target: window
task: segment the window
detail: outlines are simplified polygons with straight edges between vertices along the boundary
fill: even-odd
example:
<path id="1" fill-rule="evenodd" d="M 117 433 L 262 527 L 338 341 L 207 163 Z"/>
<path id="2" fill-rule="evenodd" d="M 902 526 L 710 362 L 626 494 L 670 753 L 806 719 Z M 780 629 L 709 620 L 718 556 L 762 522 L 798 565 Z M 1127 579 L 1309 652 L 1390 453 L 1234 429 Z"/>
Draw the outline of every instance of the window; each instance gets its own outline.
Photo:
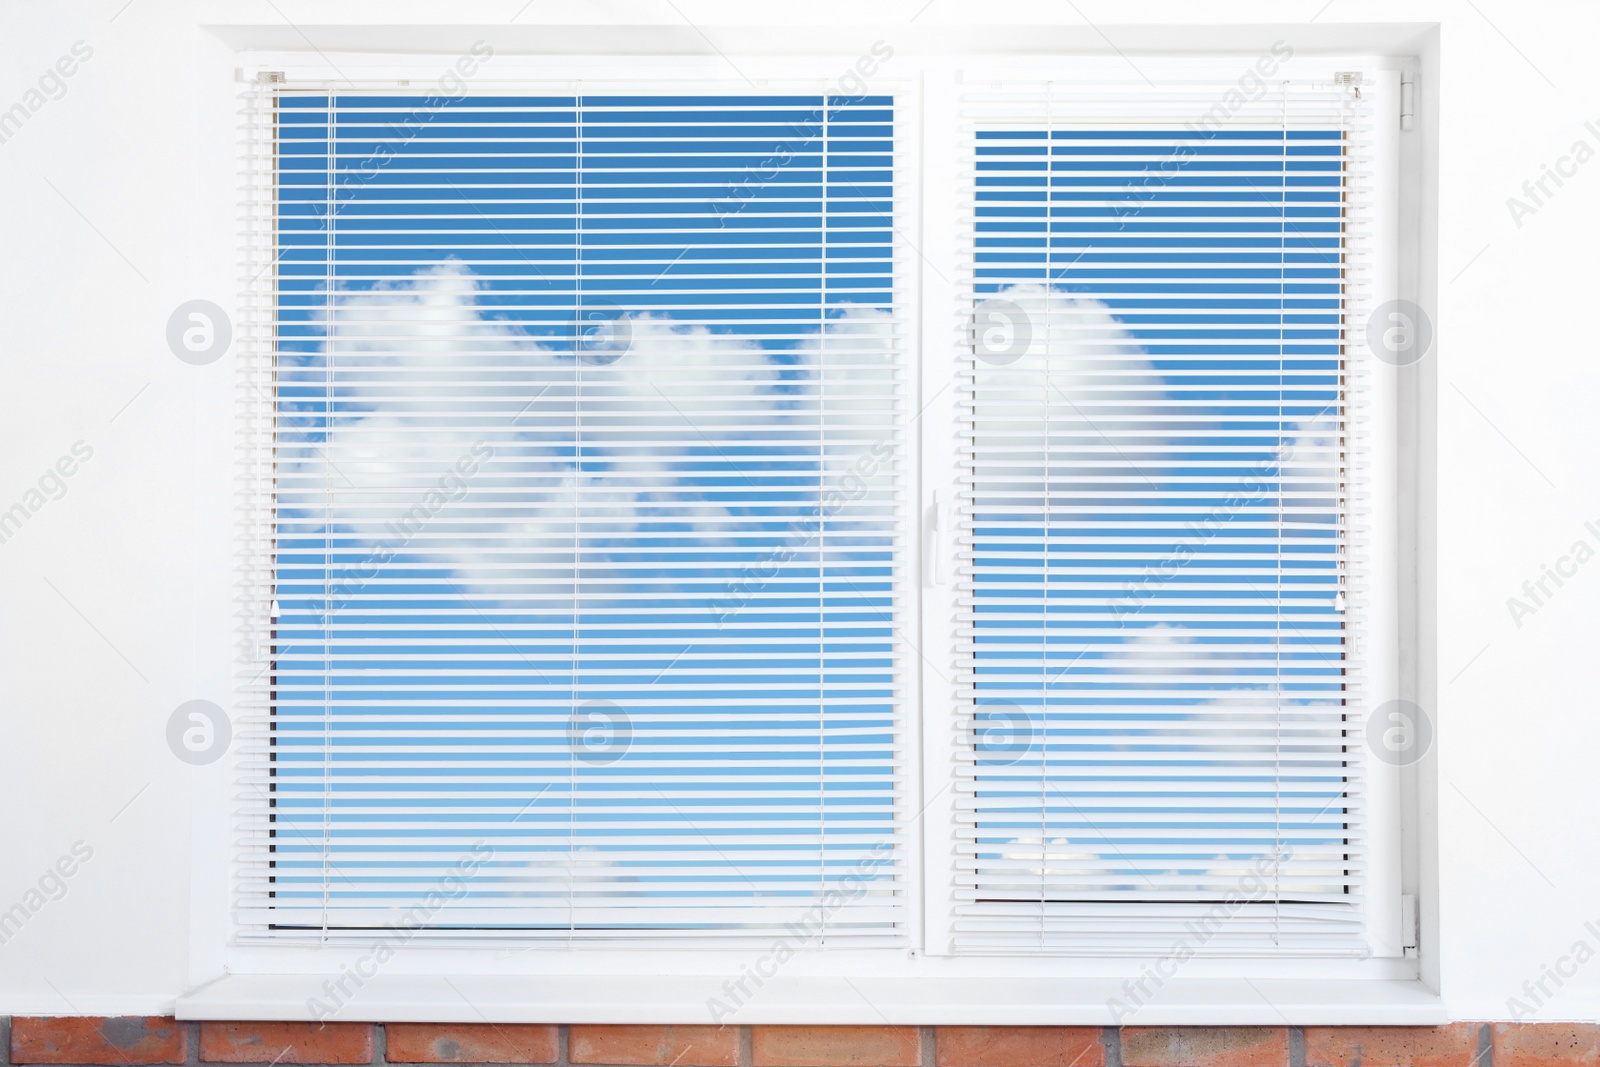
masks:
<path id="1" fill-rule="evenodd" d="M 1360 951 L 1361 830 L 1359 669 L 1348 644 L 1364 567 L 1350 533 L 1365 490 L 1355 470 L 1354 379 L 1344 337 L 1368 239 L 1356 182 L 1358 95 L 1338 86 L 1276 86 L 1248 104 L 1195 119 L 1207 94 L 1126 86 L 1113 93 L 1043 82 L 968 94 L 974 355 L 963 379 L 959 611 L 963 679 L 973 706 L 972 747 L 962 773 L 959 945 L 1000 950 L 1161 952 L 1188 926 L 1202 929 L 1196 951 Z"/>
<path id="2" fill-rule="evenodd" d="M 1204 956 L 1204 976 L 1253 976 L 1282 956 L 1322 977 L 1404 979 L 1399 776 L 1366 752 L 1367 710 L 1398 692 L 1395 384 L 1365 348 L 1364 316 L 1398 291 L 1396 73 L 1377 63 L 1272 56 L 1231 59 L 1098 62 L 989 69 L 907 57 L 865 85 L 817 78 L 817 60 L 740 60 L 741 79 L 708 79 L 691 63 L 508 62 L 448 95 L 390 80 L 338 85 L 294 69 L 251 88 L 260 338 L 246 384 L 256 412 L 252 680 L 261 744 L 246 761 L 234 933 L 253 950 L 364 940 L 398 926 L 452 951 L 437 966 L 473 974 L 475 951 L 516 944 L 519 964 L 549 974 L 736 973 L 743 950 L 789 944 L 796 973 L 928 980 L 1122 975 L 1116 957 Z"/>
<path id="3" fill-rule="evenodd" d="M 275 932 L 376 929 L 388 924 L 608 938 L 769 934 L 808 921 L 830 942 L 897 935 L 904 927 L 903 744 L 904 345 L 895 323 L 893 98 L 818 94 L 465 95 L 437 102 L 417 93 L 283 92 L 276 99 L 278 226 L 276 514 L 269 848 L 248 893 L 260 925 Z M 863 887 L 835 909 L 815 905 L 845 879 Z M 439 906 L 427 901 L 466 868 L 470 887 Z"/>

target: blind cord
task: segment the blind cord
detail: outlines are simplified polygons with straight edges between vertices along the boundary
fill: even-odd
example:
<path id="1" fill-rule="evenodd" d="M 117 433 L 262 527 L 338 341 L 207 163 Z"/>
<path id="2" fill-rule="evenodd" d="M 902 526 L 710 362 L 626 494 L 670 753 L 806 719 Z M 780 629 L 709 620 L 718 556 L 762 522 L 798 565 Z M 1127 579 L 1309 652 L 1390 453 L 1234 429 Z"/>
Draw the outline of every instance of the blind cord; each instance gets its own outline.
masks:
<path id="1" fill-rule="evenodd" d="M 331 477 L 332 461 L 327 451 L 331 450 L 334 425 L 333 409 L 336 393 L 335 353 L 337 325 L 335 251 L 336 176 L 338 161 L 338 96 L 329 95 L 329 130 L 326 179 L 326 240 L 324 389 L 324 460 L 322 464 L 323 538 L 323 583 L 324 601 L 322 627 L 324 659 L 323 682 L 323 759 L 322 806 L 323 812 L 321 938 L 325 942 L 329 934 L 331 869 L 331 797 L 333 772 L 332 719 L 332 690 L 333 668 L 331 643 L 333 628 L 332 573 L 334 566 L 332 534 Z"/>

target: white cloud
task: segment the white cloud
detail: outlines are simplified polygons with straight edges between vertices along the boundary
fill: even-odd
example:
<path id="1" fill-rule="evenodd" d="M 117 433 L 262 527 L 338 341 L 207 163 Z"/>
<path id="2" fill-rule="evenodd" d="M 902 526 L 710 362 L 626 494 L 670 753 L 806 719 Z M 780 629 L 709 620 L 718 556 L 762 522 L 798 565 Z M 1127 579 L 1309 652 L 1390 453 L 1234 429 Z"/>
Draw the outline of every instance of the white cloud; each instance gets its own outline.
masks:
<path id="1" fill-rule="evenodd" d="M 337 294 L 330 352 L 312 382 L 334 381 L 340 410 L 329 439 L 318 451 L 285 454 L 279 476 L 286 506 L 303 499 L 312 522 L 320 518 L 320 490 L 331 492 L 331 525 L 373 551 L 395 542 L 395 524 L 448 478 L 457 498 L 436 509 L 407 545 L 407 553 L 425 552 L 440 538 L 432 566 L 447 565 L 461 588 L 484 600 L 563 582 L 570 596 L 572 547 L 576 540 L 591 558 L 604 557 L 607 542 L 725 545 L 752 534 L 753 520 L 739 513 L 740 492 L 757 493 L 774 483 L 775 455 L 792 474 L 812 471 L 827 486 L 844 477 L 861 453 L 892 437 L 895 396 L 894 339 L 890 316 L 868 308 L 850 309 L 786 349 L 654 314 L 629 317 L 630 344 L 613 362 L 607 350 L 586 361 L 489 312 L 483 283 L 454 260 L 419 271 L 410 279 Z M 464 479 L 448 475 L 459 460 L 486 443 L 494 458 Z M 582 463 L 571 444 L 582 441 Z"/>

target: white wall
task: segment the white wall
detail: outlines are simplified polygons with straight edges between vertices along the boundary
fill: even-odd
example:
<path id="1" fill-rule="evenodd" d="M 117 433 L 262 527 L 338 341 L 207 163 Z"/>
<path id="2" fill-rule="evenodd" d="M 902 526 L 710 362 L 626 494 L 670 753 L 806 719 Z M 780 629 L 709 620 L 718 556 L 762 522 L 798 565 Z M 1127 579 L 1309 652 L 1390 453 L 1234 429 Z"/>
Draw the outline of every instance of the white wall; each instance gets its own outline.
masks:
<path id="1" fill-rule="evenodd" d="M 352 5 L 293 2 L 200 5 L 152 0 L 0 8 L 0 112 L 21 100 L 80 39 L 93 53 L 0 147 L 0 512 L 19 500 L 79 440 L 94 453 L 0 550 L 0 911 L 12 907 L 80 840 L 93 854 L 0 950 L 0 1014 L 166 1012 L 189 980 L 190 843 L 197 785 L 220 768 L 190 768 L 168 751 L 164 725 L 177 704 L 198 697 L 227 702 L 232 649 L 232 357 L 198 368 L 175 359 L 163 336 L 170 311 L 194 297 L 234 307 L 235 100 L 228 92 L 235 56 L 206 22 L 274 26 L 283 46 L 349 47 L 328 24 L 358 21 Z M 1253 23 L 1297 23 L 1440 22 L 1437 94 L 1439 153 L 1437 345 L 1437 529 L 1436 664 L 1422 689 L 1437 726 L 1438 929 L 1428 948 L 1453 1016 L 1502 1019 L 1521 988 L 1581 940 L 1600 951 L 1600 872 L 1593 765 L 1600 750 L 1600 557 L 1517 626 L 1505 602 L 1580 539 L 1600 550 L 1600 467 L 1595 458 L 1600 367 L 1590 329 L 1600 217 L 1600 157 L 1586 164 L 1519 226 L 1505 203 L 1581 140 L 1600 153 L 1600 7 L 1580 2 L 1293 0 L 1283 3 L 1079 3 L 1076 7 L 1115 40 L 1118 24 Z M 880 4 L 795 5 L 911 35 L 951 24 L 1050 19 L 1082 28 L 1071 4 L 894 0 Z M 1600 959 L 1586 964 L 1536 1012 L 1537 1019 L 1600 1019 Z M 503 27 L 523 0 L 439 5 L 506 53 L 534 39 Z M 778 16 L 737 5 L 677 3 L 702 28 Z M 696 41 L 668 4 L 620 5 L 674 40 Z M 578 18 L 581 5 L 533 0 L 518 25 Z M 388 18 L 422 17 L 429 4 L 383 5 Z"/>

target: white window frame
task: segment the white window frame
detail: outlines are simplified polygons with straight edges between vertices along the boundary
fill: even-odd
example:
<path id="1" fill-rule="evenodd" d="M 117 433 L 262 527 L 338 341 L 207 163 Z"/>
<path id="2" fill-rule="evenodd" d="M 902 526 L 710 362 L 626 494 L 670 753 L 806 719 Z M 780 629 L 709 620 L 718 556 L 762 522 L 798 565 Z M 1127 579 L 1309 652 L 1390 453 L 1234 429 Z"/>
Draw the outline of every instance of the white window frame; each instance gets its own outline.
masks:
<path id="1" fill-rule="evenodd" d="M 231 918 L 234 813 L 252 800 L 236 789 L 236 751 L 198 780 L 189 991 L 177 1001 L 179 1018 L 312 1018 L 311 1000 L 341 978 L 355 991 L 331 1018 L 381 1021 L 1073 1024 L 1424 1023 L 1444 1021 L 1442 1002 L 1420 979 L 1418 953 L 1403 946 L 1401 896 L 1417 894 L 1416 862 L 1402 862 L 1417 842 L 1413 773 L 1374 774 L 1372 854 L 1384 856 L 1369 876 L 1375 956 L 1363 959 L 1191 959 L 1133 1016 L 1119 1016 L 1112 1004 L 1132 983 L 1149 982 L 1154 959 L 1134 957 L 960 957 L 948 955 L 952 809 L 937 785 L 953 765 L 957 706 L 938 670 L 908 671 L 905 766 L 922 768 L 921 781 L 908 783 L 908 947 L 806 951 L 776 967 L 751 948 L 615 948 L 597 944 L 478 939 L 473 944 L 417 939 L 376 967 L 371 940 L 339 938 L 313 945 L 241 941 Z M 954 155 L 958 139 L 937 132 L 954 119 L 960 70 L 994 64 L 993 54 L 971 60 L 897 54 L 868 90 L 897 96 L 896 187 L 913 230 L 899 235 L 909 254 L 897 257 L 897 291 L 916 294 L 905 314 L 913 411 L 923 411 L 906 440 L 920 451 L 910 499 L 912 517 L 925 536 L 909 541 L 906 621 L 918 624 L 920 649 L 951 649 L 952 586 L 928 582 L 932 492 L 952 484 L 954 395 L 949 329 L 956 257 Z M 730 63 L 764 91 L 798 79 L 817 92 L 855 64 L 858 55 L 817 53 L 800 56 L 651 57 L 498 55 L 470 89 L 531 89 L 579 78 L 598 87 L 668 81 L 749 90 L 742 80 L 727 78 Z M 1386 648 L 1387 678 L 1373 677 L 1373 691 L 1400 694 L 1400 653 L 1415 641 L 1400 632 L 1402 566 L 1397 476 L 1402 462 L 1398 431 L 1399 374 L 1379 366 L 1374 449 L 1394 462 L 1374 466 L 1373 500 L 1386 503 L 1375 520 L 1392 550 L 1375 554 L 1374 590 L 1392 594 L 1372 634 Z M 292 84 L 408 80 L 423 92 L 456 55 L 399 55 L 247 53 L 236 75 L 246 83 L 271 70 Z M 1401 294 L 1402 256 L 1420 257 L 1420 248 L 1402 248 L 1402 204 L 1397 121 L 1382 181 L 1375 302 Z M 1380 55 L 1318 56 L 1289 61 L 1306 69 L 1370 71 L 1380 107 L 1394 113 L 1403 60 Z M 1067 65 L 1076 79 L 1127 67 L 1117 56 L 1061 56 L 1047 62 L 1033 55 L 1027 66 Z M 1215 73 L 1238 72 L 1254 55 L 1241 52 L 1192 60 Z M 270 345 L 270 332 L 245 328 L 240 345 Z M 731 1004 L 741 981 L 747 993 L 731 1013 L 716 1017 L 714 1003 Z"/>

